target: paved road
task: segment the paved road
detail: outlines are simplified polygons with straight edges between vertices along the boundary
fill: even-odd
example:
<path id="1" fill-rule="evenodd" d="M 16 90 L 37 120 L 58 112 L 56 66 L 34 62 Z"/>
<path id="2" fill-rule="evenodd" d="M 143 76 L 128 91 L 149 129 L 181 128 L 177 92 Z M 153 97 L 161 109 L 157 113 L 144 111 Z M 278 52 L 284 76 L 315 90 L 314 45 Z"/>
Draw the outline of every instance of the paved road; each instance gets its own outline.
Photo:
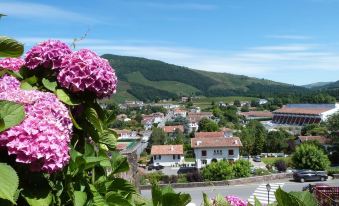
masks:
<path id="1" fill-rule="evenodd" d="M 202 201 L 202 192 L 205 192 L 211 198 L 219 194 L 224 195 L 222 196 L 229 195 L 235 195 L 247 200 L 253 193 L 257 188 L 260 185 L 265 182 L 261 182 L 263 183 L 249 184 L 245 185 L 225 186 L 198 187 L 194 188 L 185 188 L 175 189 L 176 192 L 189 193 L 192 198 L 192 202 L 196 204 L 196 205 L 200 205 Z M 273 181 L 269 183 L 284 183 L 283 188 L 286 192 L 293 191 L 301 191 L 303 187 L 310 183 L 303 183 L 293 182 L 288 179 L 282 179 L 280 180 Z M 142 196 L 147 197 L 145 198 L 151 199 L 151 190 L 142 190 L 141 192 Z M 339 186 L 339 179 L 335 180 L 330 180 L 326 181 L 326 185 L 327 184 L 335 186 Z M 313 184 L 318 182 L 312 182 Z"/>

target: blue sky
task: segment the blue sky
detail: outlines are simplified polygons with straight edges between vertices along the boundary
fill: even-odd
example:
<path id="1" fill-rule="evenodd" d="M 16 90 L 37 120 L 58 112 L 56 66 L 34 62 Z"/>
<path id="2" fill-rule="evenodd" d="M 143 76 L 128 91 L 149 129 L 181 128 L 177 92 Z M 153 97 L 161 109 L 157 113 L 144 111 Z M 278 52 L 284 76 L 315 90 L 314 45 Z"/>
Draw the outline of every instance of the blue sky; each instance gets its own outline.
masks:
<path id="1" fill-rule="evenodd" d="M 9 15 L 0 20 L 0 34 L 14 37 L 26 44 L 26 49 L 45 39 L 60 39 L 70 44 L 73 38 L 79 38 L 87 32 L 86 38 L 77 43 L 77 49 L 86 47 L 92 49 L 99 54 L 109 53 L 150 58 L 161 60 L 171 63 L 197 69 L 246 75 L 299 85 L 323 81 L 339 81 L 339 0 L 196 0 L 135 0 L 57 1 L 1 1 L 0 3 L 0 12 Z"/>

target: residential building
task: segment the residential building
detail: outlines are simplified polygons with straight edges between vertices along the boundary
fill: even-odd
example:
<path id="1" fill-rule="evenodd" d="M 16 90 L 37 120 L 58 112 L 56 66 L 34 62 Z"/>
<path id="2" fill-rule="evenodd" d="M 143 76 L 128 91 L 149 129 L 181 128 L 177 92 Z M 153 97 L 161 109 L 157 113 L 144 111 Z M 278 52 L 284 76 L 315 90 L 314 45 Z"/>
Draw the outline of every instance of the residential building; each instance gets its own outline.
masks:
<path id="1" fill-rule="evenodd" d="M 131 140 L 134 139 L 139 139 L 141 138 L 137 132 L 135 131 L 127 130 L 125 129 L 123 130 L 114 129 L 112 130 L 116 132 L 118 136 L 118 140 L 122 140 L 127 139 Z"/>
<path id="2" fill-rule="evenodd" d="M 280 109 L 273 111 L 273 118 L 272 123 L 277 124 L 282 124 L 302 126 L 307 124 L 318 123 L 325 121 L 331 115 L 339 111 L 339 104 L 287 104 Z"/>
<path id="3" fill-rule="evenodd" d="M 262 105 L 268 103 L 268 100 L 264 99 L 259 99 L 258 102 L 259 105 Z"/>
<path id="4" fill-rule="evenodd" d="M 196 167 L 201 168 L 215 161 L 225 160 L 234 161 L 239 159 L 240 147 L 243 147 L 239 137 L 217 137 L 217 133 L 209 136 L 202 136 L 198 138 L 196 137 L 191 139 L 191 146 L 194 150 L 196 161 Z M 219 135 L 223 135 L 221 132 Z"/>
<path id="5" fill-rule="evenodd" d="M 188 127 L 189 127 L 188 130 L 189 133 L 193 132 L 198 131 L 199 127 L 199 123 L 202 118 L 206 118 L 211 119 L 213 117 L 213 113 L 209 112 L 189 112 L 187 116 L 188 122 L 189 122 Z"/>
<path id="6" fill-rule="evenodd" d="M 185 118 L 187 115 L 187 111 L 182 109 L 176 108 L 173 113 L 174 117 L 179 117 L 180 116 Z"/>
<path id="7" fill-rule="evenodd" d="M 332 147 L 331 142 L 332 141 L 328 138 L 324 136 L 298 136 L 297 140 L 295 141 L 296 145 L 298 145 L 305 142 L 310 141 L 318 141 L 326 150 L 331 147 Z"/>
<path id="8" fill-rule="evenodd" d="M 222 128 L 222 130 L 224 133 L 224 137 L 233 137 L 233 130 L 229 128 L 224 128 L 226 127 Z"/>
<path id="9" fill-rule="evenodd" d="M 184 159 L 183 145 L 153 145 L 151 149 L 151 153 L 154 166 L 158 165 L 167 166 L 177 166 L 182 163 L 183 163 Z"/>
<path id="10" fill-rule="evenodd" d="M 182 132 L 183 133 L 184 133 L 184 129 L 183 125 L 177 125 L 173 126 L 165 126 L 164 125 L 163 130 L 167 135 L 171 136 L 178 131 Z"/>

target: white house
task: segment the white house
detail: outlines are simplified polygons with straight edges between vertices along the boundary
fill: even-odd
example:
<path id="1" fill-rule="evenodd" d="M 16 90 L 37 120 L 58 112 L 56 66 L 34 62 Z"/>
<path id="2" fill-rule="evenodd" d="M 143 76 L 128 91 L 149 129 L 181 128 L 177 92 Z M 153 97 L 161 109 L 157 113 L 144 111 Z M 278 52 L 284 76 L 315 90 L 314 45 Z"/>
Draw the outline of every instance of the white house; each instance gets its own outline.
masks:
<path id="1" fill-rule="evenodd" d="M 168 166 L 176 166 L 184 161 L 183 149 L 183 145 L 153 145 L 151 149 L 151 153 L 154 167 L 155 166 L 157 165 Z"/>
<path id="2" fill-rule="evenodd" d="M 191 138 L 191 146 L 194 150 L 196 160 L 196 164 L 197 168 L 201 168 L 214 161 L 226 160 L 233 161 L 238 160 L 240 156 L 239 153 L 240 147 L 243 147 L 239 137 L 224 137 L 223 135 L 220 137 L 207 137 Z"/>

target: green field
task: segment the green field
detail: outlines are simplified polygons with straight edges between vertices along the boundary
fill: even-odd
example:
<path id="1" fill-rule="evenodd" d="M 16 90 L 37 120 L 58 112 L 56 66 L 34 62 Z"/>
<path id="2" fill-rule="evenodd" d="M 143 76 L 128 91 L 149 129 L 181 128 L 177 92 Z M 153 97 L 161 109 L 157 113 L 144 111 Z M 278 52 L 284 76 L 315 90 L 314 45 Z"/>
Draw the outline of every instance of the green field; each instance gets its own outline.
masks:
<path id="1" fill-rule="evenodd" d="M 259 98 L 249 97 L 234 96 L 230 96 L 228 97 L 201 97 L 198 99 L 194 99 L 193 102 L 194 105 L 199 107 L 202 109 L 210 107 L 213 100 L 217 105 L 220 102 L 228 103 L 232 103 L 236 100 L 245 101 L 257 100 Z"/>
<path id="2" fill-rule="evenodd" d="M 137 83 L 143 85 L 152 87 L 166 91 L 173 93 L 174 93 L 180 96 L 182 95 L 187 96 L 192 94 L 193 93 L 194 94 L 199 91 L 199 90 L 194 87 L 190 86 L 190 85 L 174 81 L 151 81 L 147 79 L 139 72 L 131 72 L 133 73 L 126 74 L 126 76 L 129 82 Z"/>

